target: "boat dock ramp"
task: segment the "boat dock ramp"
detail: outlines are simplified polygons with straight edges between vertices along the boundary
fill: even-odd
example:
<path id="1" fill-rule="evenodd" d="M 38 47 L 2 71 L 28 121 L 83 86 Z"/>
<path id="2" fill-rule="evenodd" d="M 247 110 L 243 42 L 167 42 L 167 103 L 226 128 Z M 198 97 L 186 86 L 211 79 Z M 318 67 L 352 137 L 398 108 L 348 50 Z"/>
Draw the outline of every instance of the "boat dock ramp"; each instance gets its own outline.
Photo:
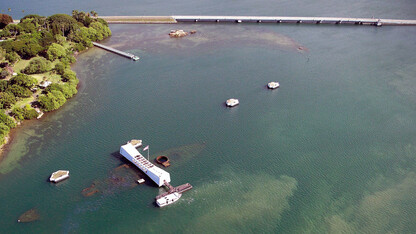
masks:
<path id="1" fill-rule="evenodd" d="M 106 46 L 102 44 L 96 42 L 92 42 L 93 45 L 95 46 L 103 49 L 114 53 L 122 56 L 126 57 L 135 61 L 139 60 L 139 57 L 129 53 L 118 50 L 108 46 Z"/>
<path id="2" fill-rule="evenodd" d="M 174 187 L 167 182 L 166 181 L 164 185 L 170 189 L 166 192 L 157 196 L 156 199 L 157 200 L 168 195 L 176 192 L 181 194 L 192 189 L 193 188 L 191 184 L 188 183 Z"/>

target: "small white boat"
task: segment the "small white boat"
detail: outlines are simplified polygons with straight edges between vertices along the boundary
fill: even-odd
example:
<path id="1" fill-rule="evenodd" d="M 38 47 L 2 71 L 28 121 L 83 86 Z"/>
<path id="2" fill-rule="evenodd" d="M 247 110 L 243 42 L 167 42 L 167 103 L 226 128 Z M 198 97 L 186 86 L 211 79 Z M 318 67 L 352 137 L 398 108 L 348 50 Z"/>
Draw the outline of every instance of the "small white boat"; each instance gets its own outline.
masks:
<path id="1" fill-rule="evenodd" d="M 140 58 L 138 56 L 134 56 L 132 58 L 134 61 L 138 61 Z"/>
<path id="2" fill-rule="evenodd" d="M 231 107 L 233 107 L 239 104 L 239 100 L 237 99 L 228 99 L 226 102 L 226 106 Z"/>
<path id="3" fill-rule="evenodd" d="M 156 202 L 159 207 L 163 207 L 171 204 L 179 200 L 182 195 L 181 193 L 175 192 L 173 193 L 171 193 L 156 200 Z"/>
<path id="4" fill-rule="evenodd" d="M 141 184 L 145 182 L 145 180 L 141 178 L 142 179 L 137 180 L 138 183 Z"/>
<path id="5" fill-rule="evenodd" d="M 50 181 L 53 182 L 57 183 L 65 179 L 69 178 L 69 171 L 65 170 L 59 170 L 57 171 L 52 173 L 51 178 L 50 176 Z"/>
<path id="6" fill-rule="evenodd" d="M 270 89 L 275 89 L 280 87 L 280 86 L 279 82 L 272 82 L 268 83 L 267 87 Z"/>

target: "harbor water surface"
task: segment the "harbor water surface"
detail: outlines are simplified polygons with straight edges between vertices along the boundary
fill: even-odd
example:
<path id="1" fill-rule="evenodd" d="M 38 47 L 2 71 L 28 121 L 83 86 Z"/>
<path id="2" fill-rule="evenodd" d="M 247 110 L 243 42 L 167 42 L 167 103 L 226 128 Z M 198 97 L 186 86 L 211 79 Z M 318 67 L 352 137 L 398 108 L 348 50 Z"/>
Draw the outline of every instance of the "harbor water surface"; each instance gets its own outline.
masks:
<path id="1" fill-rule="evenodd" d="M 81 82 L 78 94 L 60 109 L 44 116 L 41 120 L 28 122 L 18 129 L 6 157 L 0 165 L 0 229 L 6 233 L 84 233 L 88 232 L 191 233 L 329 233 L 334 232 L 357 233 L 414 233 L 416 229 L 416 92 L 415 27 L 378 27 L 362 26 L 238 24 L 180 24 L 176 25 L 110 25 L 113 36 L 101 43 L 142 57 L 136 62 L 94 47 L 78 57 L 74 68 Z M 171 173 L 172 185 L 191 183 L 195 189 L 185 193 L 177 203 L 161 209 L 156 207 L 153 198 L 166 190 L 157 187 L 148 180 L 143 186 L 134 182 L 140 174 L 136 169 L 119 167 L 127 162 L 118 153 L 120 145 L 134 138 L 142 139 L 145 145 L 150 145 L 150 160 L 161 154 L 171 155 L 171 167 L 165 169 Z M 30 223 L 16 223 L 19 215 L 32 208 L 38 209 L 40 220 Z M 50 173 L 60 169 L 70 171 L 70 178 L 58 184 L 47 183 Z M 198 33 L 184 38 L 168 38 L 169 30 L 178 28 Z M 224 101 L 229 98 L 238 98 L 241 104 L 234 108 L 225 108 Z M 272 91 L 265 88 L 269 81 L 280 81 L 280 88 Z M 393 14 L 407 11 L 404 5 Z"/>

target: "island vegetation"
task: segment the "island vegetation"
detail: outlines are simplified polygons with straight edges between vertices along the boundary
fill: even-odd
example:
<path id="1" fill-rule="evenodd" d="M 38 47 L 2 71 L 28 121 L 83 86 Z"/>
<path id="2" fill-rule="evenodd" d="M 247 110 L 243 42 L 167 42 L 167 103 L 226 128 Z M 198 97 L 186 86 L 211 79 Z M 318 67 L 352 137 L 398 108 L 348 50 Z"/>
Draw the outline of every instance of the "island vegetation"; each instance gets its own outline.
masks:
<path id="1" fill-rule="evenodd" d="M 78 80 L 75 72 L 71 70 L 70 64 L 74 63 L 77 54 L 93 46 L 91 41 L 100 41 L 112 34 L 106 21 L 97 17 L 97 13 L 93 11 L 89 13 L 73 10 L 72 16 L 64 14 L 56 14 L 48 17 L 36 15 L 28 15 L 22 18 L 19 23 L 13 23 L 13 18 L 5 14 L 0 14 L 0 134 L 0 145 L 4 144 L 11 129 L 15 127 L 24 120 L 37 118 L 45 112 L 53 111 L 59 108 L 70 98 L 77 93 Z"/>

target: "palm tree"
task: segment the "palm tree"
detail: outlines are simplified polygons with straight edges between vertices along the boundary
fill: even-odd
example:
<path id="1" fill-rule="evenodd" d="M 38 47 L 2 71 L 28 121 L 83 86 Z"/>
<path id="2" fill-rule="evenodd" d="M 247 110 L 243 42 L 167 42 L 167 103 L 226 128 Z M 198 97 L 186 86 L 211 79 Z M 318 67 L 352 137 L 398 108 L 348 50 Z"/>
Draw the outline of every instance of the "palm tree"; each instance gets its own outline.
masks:
<path id="1" fill-rule="evenodd" d="M 98 16 L 97 12 L 93 11 L 90 12 L 93 17 L 97 17 Z"/>

